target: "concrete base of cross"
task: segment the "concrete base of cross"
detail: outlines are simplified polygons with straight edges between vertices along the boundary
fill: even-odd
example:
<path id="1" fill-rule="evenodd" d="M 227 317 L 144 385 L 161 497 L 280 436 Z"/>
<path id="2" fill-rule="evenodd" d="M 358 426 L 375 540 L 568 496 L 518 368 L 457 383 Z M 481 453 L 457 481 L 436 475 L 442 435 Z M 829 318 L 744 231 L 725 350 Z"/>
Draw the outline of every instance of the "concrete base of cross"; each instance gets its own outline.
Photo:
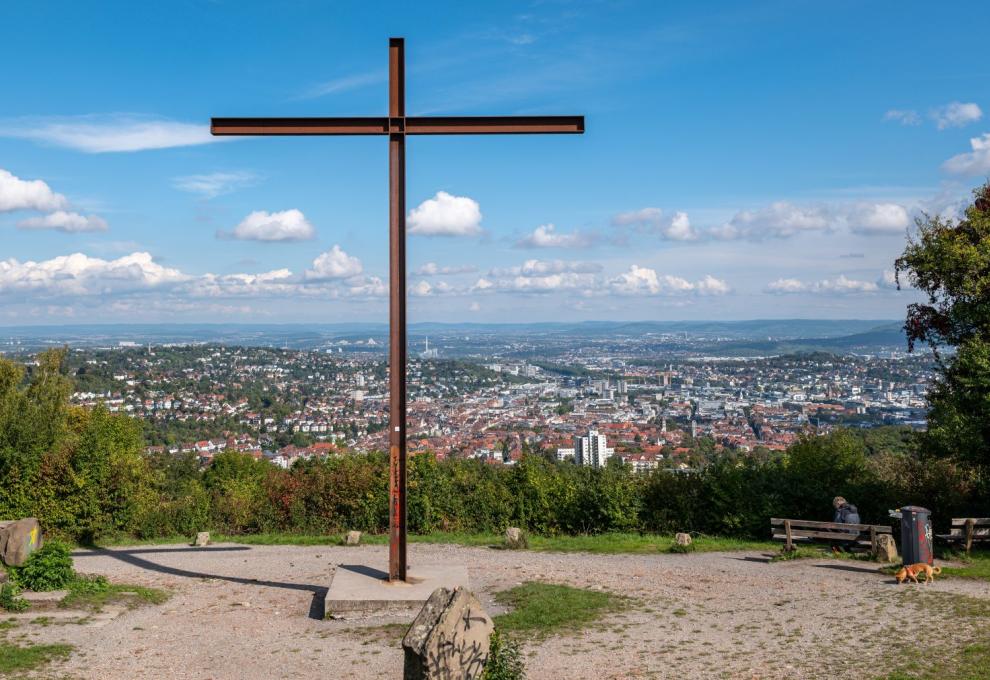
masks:
<path id="1" fill-rule="evenodd" d="M 386 569 L 364 565 L 340 564 L 336 568 L 325 599 L 324 618 L 348 618 L 407 611 L 414 615 L 430 597 L 434 590 L 441 587 L 452 589 L 459 586 L 467 589 L 469 585 L 467 567 L 460 565 L 419 565 L 408 568 L 406 582 L 388 582 Z"/>

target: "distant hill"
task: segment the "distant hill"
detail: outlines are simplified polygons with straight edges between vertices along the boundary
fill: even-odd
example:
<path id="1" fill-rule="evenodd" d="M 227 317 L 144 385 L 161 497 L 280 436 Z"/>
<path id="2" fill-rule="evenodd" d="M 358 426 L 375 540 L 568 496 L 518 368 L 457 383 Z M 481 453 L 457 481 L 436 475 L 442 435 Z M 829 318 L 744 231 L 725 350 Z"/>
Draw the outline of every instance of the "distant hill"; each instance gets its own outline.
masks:
<path id="1" fill-rule="evenodd" d="M 906 342 L 900 322 L 881 320 L 772 319 L 735 321 L 649 321 L 627 322 L 605 321 L 527 323 L 414 323 L 409 326 L 410 341 L 419 342 L 425 336 L 451 337 L 462 334 L 473 339 L 487 336 L 512 337 L 570 336 L 575 339 L 588 338 L 596 341 L 627 338 L 680 342 L 687 339 L 692 349 L 703 352 L 709 349 L 728 355 L 775 354 L 798 351 L 817 351 L 842 352 L 906 347 Z M 384 323 L 340 323 L 336 324 L 112 324 L 0 327 L 0 349 L 13 343 L 31 347 L 67 344 L 71 346 L 109 346 L 124 342 L 143 344 L 214 342 L 231 345 L 284 347 L 295 349 L 315 348 L 346 340 L 357 348 L 371 337 L 380 351 L 387 342 L 388 326 Z"/>
<path id="2" fill-rule="evenodd" d="M 783 340 L 762 342 L 742 341 L 723 344 L 719 349 L 728 354 L 745 354 L 749 353 L 770 354 L 781 354 L 818 351 L 842 354 L 855 351 L 902 350 L 907 349 L 907 340 L 901 323 L 888 322 L 865 331 L 846 335 L 805 338 L 794 338 Z"/>

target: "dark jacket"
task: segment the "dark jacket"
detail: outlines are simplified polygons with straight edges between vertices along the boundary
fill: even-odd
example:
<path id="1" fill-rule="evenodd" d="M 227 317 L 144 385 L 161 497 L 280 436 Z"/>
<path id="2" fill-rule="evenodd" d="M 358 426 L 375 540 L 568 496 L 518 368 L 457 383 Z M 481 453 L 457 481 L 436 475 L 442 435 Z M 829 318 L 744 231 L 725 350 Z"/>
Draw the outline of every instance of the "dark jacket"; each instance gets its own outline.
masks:
<path id="1" fill-rule="evenodd" d="M 860 524 L 861 520 L 856 507 L 857 506 L 847 503 L 840 506 L 836 509 L 833 521 L 835 523 L 856 524 Z"/>

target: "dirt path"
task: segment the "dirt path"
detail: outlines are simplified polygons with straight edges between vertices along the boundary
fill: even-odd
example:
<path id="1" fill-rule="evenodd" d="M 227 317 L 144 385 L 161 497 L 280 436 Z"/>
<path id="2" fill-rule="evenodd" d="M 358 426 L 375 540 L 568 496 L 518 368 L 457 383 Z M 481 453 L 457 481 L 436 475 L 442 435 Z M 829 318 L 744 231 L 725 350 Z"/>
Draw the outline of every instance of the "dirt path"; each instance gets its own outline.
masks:
<path id="1" fill-rule="evenodd" d="M 970 596 L 990 601 L 990 589 L 985 582 L 941 580 L 929 587 L 896 586 L 891 578 L 879 576 L 874 565 L 842 560 L 800 560 L 771 564 L 759 553 L 716 553 L 681 555 L 604 555 L 515 552 L 452 546 L 411 544 L 410 564 L 450 562 L 467 564 L 474 589 L 494 614 L 490 593 L 531 579 L 605 589 L 635 598 L 636 605 L 577 636 L 558 637 L 524 647 L 529 678 L 777 678 L 868 677 L 881 671 L 901 621 L 917 621 L 934 636 L 959 641 L 967 635 L 967 624 L 954 618 L 953 603 Z M 21 625 L 32 641 L 71 643 L 78 651 L 53 671 L 74 678 L 264 680 L 271 678 L 401 678 L 402 653 L 394 636 L 360 629 L 397 620 L 321 621 L 308 615 L 316 611 L 336 563 L 360 563 L 383 567 L 388 557 L 385 546 L 341 547 L 243 546 L 227 544 L 198 549 L 180 546 L 117 548 L 101 553 L 77 552 L 78 571 L 103 574 L 112 580 L 170 589 L 175 594 L 166 604 L 129 611 L 102 625 Z"/>

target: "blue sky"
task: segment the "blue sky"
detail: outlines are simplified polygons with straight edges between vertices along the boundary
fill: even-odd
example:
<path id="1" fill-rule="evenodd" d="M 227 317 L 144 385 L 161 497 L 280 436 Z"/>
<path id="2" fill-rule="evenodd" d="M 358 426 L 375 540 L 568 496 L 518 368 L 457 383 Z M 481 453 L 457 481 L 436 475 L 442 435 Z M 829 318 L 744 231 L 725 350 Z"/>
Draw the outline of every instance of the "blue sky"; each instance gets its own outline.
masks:
<path id="1" fill-rule="evenodd" d="M 588 128 L 584 136 L 419 137 L 408 140 L 410 319 L 416 321 L 519 321 L 599 319 L 900 318 L 916 293 L 891 288 L 890 269 L 920 211 L 952 216 L 990 171 L 989 72 L 980 28 L 990 16 L 985 3 L 689 3 L 623 2 L 411 3 L 239 2 L 185 0 L 167 3 L 8 2 L 0 12 L 0 50 L 5 64 L 0 129 L 0 324 L 145 321 L 325 322 L 386 320 L 387 246 L 387 153 L 383 137 L 210 139 L 207 128 L 210 116 L 313 115 L 383 115 L 388 36 L 406 37 L 408 114 L 585 114 Z"/>

